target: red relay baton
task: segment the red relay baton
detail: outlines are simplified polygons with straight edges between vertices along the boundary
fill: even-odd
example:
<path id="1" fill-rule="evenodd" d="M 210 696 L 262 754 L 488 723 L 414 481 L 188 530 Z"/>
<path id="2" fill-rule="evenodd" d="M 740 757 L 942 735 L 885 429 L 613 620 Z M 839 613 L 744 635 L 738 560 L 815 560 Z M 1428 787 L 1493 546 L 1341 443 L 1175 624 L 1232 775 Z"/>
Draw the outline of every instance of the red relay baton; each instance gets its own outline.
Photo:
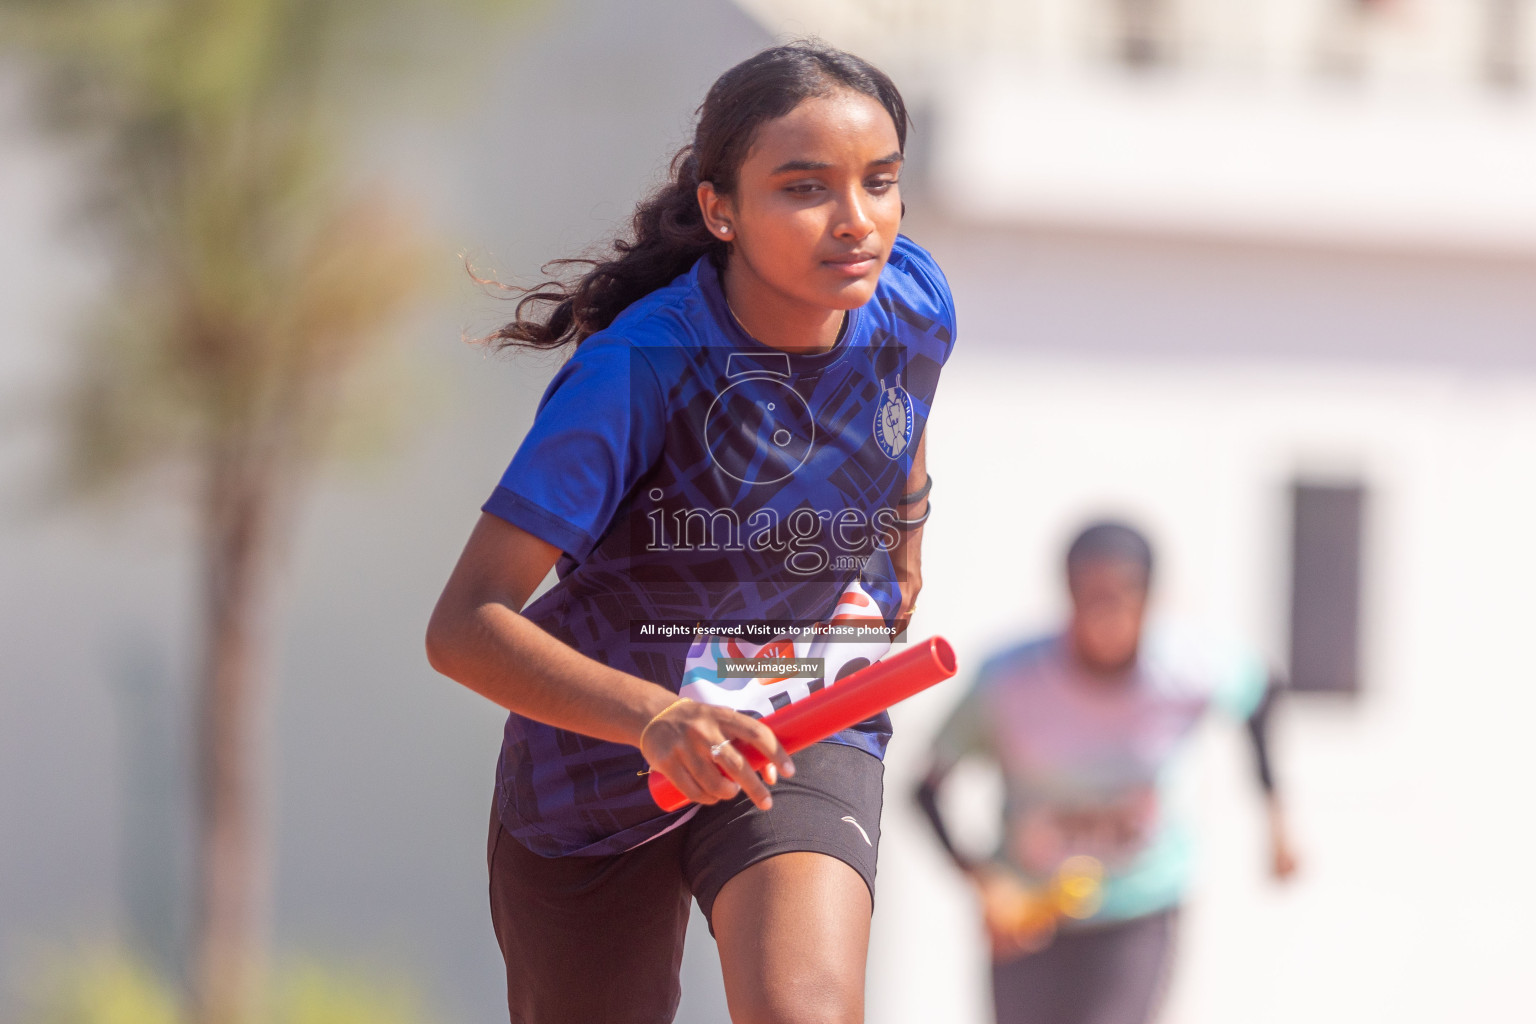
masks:
<path id="1" fill-rule="evenodd" d="M 834 734 L 855 725 L 957 673 L 953 648 L 944 638 L 935 636 L 880 660 L 823 689 L 761 719 L 773 731 L 786 751 L 792 754 Z M 679 810 L 691 801 L 661 772 L 653 769 L 648 776 L 648 788 L 655 802 L 665 811 Z M 764 754 L 743 741 L 731 741 L 754 769 L 760 771 L 769 763 Z"/>

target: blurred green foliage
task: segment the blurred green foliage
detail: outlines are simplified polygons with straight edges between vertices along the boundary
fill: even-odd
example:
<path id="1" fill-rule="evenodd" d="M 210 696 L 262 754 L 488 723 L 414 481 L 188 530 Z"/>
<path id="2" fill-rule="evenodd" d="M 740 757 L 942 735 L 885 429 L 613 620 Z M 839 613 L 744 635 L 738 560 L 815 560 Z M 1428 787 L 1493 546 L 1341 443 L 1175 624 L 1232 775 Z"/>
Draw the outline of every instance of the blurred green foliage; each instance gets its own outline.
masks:
<path id="1" fill-rule="evenodd" d="M 451 89 L 473 84 L 467 73 L 492 38 L 486 17 L 527 7 L 521 0 L 0 0 L 0 56 L 28 71 L 41 127 L 76 144 L 85 173 L 79 207 L 92 258 L 106 255 L 116 277 L 103 302 L 84 301 L 77 367 L 62 409 L 67 442 L 62 477 L 70 493 L 89 492 L 160 465 L 217 457 L 261 462 L 251 468 L 281 473 L 320 453 L 339 416 L 365 412 L 371 426 L 388 426 L 382 411 L 404 404 L 397 388 L 409 374 L 367 372 L 399 331 L 403 315 L 421 299 L 428 265 L 443 255 L 386 168 L 364 167 L 350 152 L 364 127 Z"/>
<path id="2" fill-rule="evenodd" d="M 133 954 L 113 946 L 55 955 L 33 975 L 31 990 L 19 1024 L 186 1024 L 191 1019 L 174 987 Z M 301 959 L 277 972 L 263 994 L 258 1024 L 420 1024 L 429 1019 L 414 988 L 392 974 L 340 967 L 312 959 Z"/>
<path id="3" fill-rule="evenodd" d="M 34 69 L 43 124 L 84 143 L 89 168 L 81 211 L 115 268 L 115 287 L 86 324 L 66 408 L 68 483 L 85 491 L 171 459 L 242 459 L 251 472 L 280 475 L 312 454 L 332 422 L 341 382 L 389 338 L 390 328 L 419 295 L 427 247 L 420 226 L 383 180 L 361 181 L 342 160 L 347 141 L 340 83 L 359 72 L 354 36 L 393 5 L 334 0 L 0 0 L 0 35 L 12 55 Z"/>
<path id="4" fill-rule="evenodd" d="M 278 978 L 271 1004 L 270 1024 L 418 1024 L 425 1019 L 418 996 L 407 986 L 396 980 L 387 981 L 355 971 L 346 971 L 313 962 L 303 962 L 288 968 Z"/>
<path id="5" fill-rule="evenodd" d="M 67 956 L 60 955 L 33 974 L 28 1010 L 24 1011 L 23 1024 L 184 1024 L 176 992 L 141 961 L 120 950 L 100 949 Z"/>

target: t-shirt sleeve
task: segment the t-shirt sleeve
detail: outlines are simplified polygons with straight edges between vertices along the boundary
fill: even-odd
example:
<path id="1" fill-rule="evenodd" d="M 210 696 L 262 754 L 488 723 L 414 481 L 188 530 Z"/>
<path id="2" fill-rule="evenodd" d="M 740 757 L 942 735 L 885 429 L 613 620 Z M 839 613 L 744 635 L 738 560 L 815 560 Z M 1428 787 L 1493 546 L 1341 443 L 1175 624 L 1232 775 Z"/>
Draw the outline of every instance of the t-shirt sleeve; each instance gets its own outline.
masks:
<path id="1" fill-rule="evenodd" d="M 547 386 L 530 429 L 483 509 L 562 549 L 578 561 L 584 560 L 606 531 L 618 507 L 634 485 L 661 454 L 665 431 L 665 398 L 655 374 L 644 355 L 623 339 L 595 335 L 581 343 Z"/>
<path id="2" fill-rule="evenodd" d="M 957 324 L 955 303 L 949 282 L 935 259 L 928 251 L 905 236 L 899 236 L 894 252 L 900 257 L 903 268 L 922 295 L 923 311 L 936 319 L 941 328 L 937 333 L 944 343 L 941 364 L 946 363 L 953 351 Z"/>
<path id="3" fill-rule="evenodd" d="M 1240 721 L 1249 718 L 1261 703 L 1268 685 L 1270 673 L 1263 657 L 1255 651 L 1239 647 L 1235 647 L 1225 653 L 1212 696 L 1212 704 L 1226 714 Z"/>

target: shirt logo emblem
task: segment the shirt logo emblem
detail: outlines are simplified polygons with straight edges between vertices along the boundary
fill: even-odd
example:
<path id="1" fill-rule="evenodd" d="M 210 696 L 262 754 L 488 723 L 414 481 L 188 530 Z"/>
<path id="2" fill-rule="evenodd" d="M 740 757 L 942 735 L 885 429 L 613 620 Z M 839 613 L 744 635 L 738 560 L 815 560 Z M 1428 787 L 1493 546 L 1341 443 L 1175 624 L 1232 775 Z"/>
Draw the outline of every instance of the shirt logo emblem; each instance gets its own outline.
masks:
<path id="1" fill-rule="evenodd" d="M 882 394 L 875 414 L 873 432 L 876 442 L 888 458 L 897 459 L 907 448 L 913 435 L 915 414 L 910 396 L 902 386 L 895 384 L 887 388 L 881 379 Z"/>

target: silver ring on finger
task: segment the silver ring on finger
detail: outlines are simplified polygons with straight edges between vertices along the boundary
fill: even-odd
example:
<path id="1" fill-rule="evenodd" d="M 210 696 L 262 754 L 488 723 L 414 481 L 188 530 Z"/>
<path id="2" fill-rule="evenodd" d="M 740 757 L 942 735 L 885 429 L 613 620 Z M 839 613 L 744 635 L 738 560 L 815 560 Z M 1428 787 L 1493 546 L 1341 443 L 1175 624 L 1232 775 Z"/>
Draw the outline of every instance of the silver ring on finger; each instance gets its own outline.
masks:
<path id="1" fill-rule="evenodd" d="M 728 739 L 712 745 L 709 749 L 712 759 L 718 759 L 722 751 L 732 742 Z"/>

